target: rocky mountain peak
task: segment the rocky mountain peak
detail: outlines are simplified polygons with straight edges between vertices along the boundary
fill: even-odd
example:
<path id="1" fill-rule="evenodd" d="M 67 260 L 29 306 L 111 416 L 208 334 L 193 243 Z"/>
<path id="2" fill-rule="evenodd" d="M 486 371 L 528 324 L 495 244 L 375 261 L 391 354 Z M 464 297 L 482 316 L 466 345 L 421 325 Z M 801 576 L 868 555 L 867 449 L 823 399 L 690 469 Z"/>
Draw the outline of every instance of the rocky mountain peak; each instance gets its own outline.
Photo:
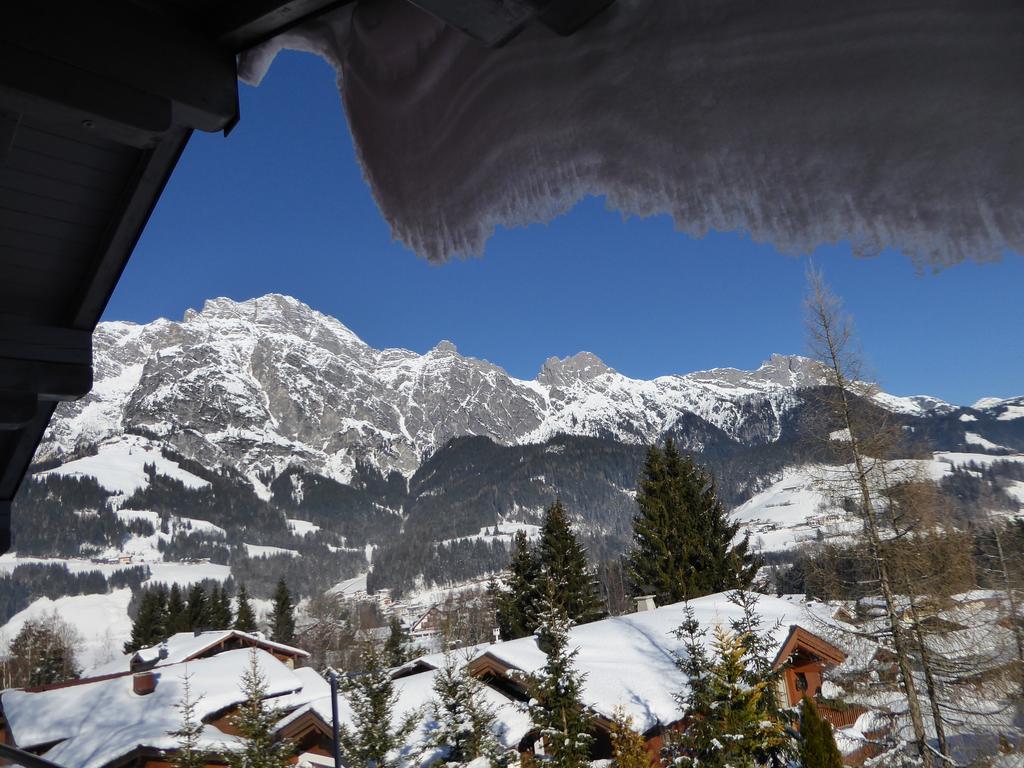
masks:
<path id="1" fill-rule="evenodd" d="M 458 355 L 458 351 L 456 345 L 452 342 L 448 340 L 442 340 L 436 344 L 431 353 L 438 355 L 449 355 L 453 356 Z"/>
<path id="2" fill-rule="evenodd" d="M 565 358 L 552 357 L 546 360 L 537 379 L 539 383 L 553 387 L 563 385 L 571 381 L 588 381 L 608 373 L 615 372 L 595 355 L 589 352 L 584 351 Z"/>

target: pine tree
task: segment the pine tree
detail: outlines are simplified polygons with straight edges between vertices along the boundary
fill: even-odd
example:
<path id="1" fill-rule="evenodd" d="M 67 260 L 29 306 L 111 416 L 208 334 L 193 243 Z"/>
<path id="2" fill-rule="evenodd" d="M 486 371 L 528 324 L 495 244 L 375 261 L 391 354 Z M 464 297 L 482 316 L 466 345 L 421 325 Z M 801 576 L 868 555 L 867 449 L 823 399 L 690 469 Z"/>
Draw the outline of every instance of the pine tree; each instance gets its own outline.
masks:
<path id="1" fill-rule="evenodd" d="M 210 596 L 210 621 L 212 629 L 230 629 L 232 622 L 232 616 L 230 599 L 227 593 L 227 587 L 215 584 Z"/>
<path id="2" fill-rule="evenodd" d="M 689 722 L 685 731 L 674 739 L 671 748 L 675 765 L 708 768 L 752 767 L 764 764 L 762 756 L 773 753 L 784 745 L 788 738 L 781 720 L 765 718 L 762 701 L 771 683 L 762 679 L 751 686 L 748 675 L 749 656 L 747 639 L 716 626 L 712 650 L 715 661 L 711 663 L 699 645 L 704 633 L 693 628 L 690 610 L 681 632 L 685 647 L 685 655 L 680 664 L 689 677 L 690 692 L 679 697 Z"/>
<path id="3" fill-rule="evenodd" d="M 759 595 L 751 591 L 736 590 L 728 596 L 729 601 L 741 609 L 742 615 L 730 622 L 732 632 L 742 645 L 744 650 L 745 670 L 743 680 L 749 687 L 762 686 L 762 693 L 758 698 L 757 707 L 763 723 L 775 723 L 781 730 L 792 724 L 792 715 L 780 700 L 779 693 L 784 672 L 783 666 L 773 664 L 778 645 L 775 638 L 781 627 L 781 619 L 768 632 L 764 629 L 757 606 Z M 788 764 L 793 752 L 791 739 L 769 739 L 755 753 L 759 764 L 779 766 Z"/>
<path id="4" fill-rule="evenodd" d="M 371 646 L 367 645 L 363 651 L 361 662 L 364 672 L 343 681 L 343 690 L 352 712 L 352 727 L 343 726 L 340 730 L 339 744 L 344 764 L 349 768 L 398 768 L 402 763 L 401 758 L 391 758 L 390 754 L 399 749 L 415 726 L 416 720 L 415 715 L 404 718 L 397 728 L 393 727 L 392 718 L 397 699 L 393 682 L 379 653 Z"/>
<path id="5" fill-rule="evenodd" d="M 555 605 L 565 614 L 572 624 L 588 623 L 601 617 L 603 612 L 594 590 L 595 578 L 590 568 L 585 551 L 576 538 L 569 525 L 564 507 L 559 500 L 547 510 L 537 549 L 537 557 L 544 579 L 552 582 Z M 538 586 L 541 594 L 549 593 L 546 584 L 542 581 Z"/>
<path id="6" fill-rule="evenodd" d="M 584 768 L 589 765 L 589 752 L 593 739 L 590 733 L 592 725 L 581 700 L 584 676 L 572 666 L 578 650 L 568 648 L 570 622 L 549 593 L 546 597 L 539 627 L 536 634 L 538 646 L 546 655 L 545 665 L 528 682 L 527 686 L 532 697 L 529 706 L 531 721 L 544 741 L 545 753 L 550 757 L 546 762 L 553 768 Z"/>
<path id="7" fill-rule="evenodd" d="M 290 644 L 294 642 L 295 634 L 295 627 L 294 608 L 291 597 L 283 576 L 279 581 L 273 599 L 273 607 L 270 621 L 271 627 L 271 639 L 278 643 Z"/>
<path id="8" fill-rule="evenodd" d="M 251 649 L 249 666 L 243 675 L 241 686 L 245 699 L 231 719 L 231 724 L 241 739 L 242 747 L 227 753 L 228 768 L 284 768 L 291 765 L 294 748 L 289 741 L 275 739 L 274 728 L 281 716 L 280 712 L 266 704 L 267 690 L 266 679 L 260 668 L 259 653 L 256 649 Z"/>
<path id="9" fill-rule="evenodd" d="M 656 595 L 660 604 L 672 603 L 709 594 L 748 586 L 757 570 L 758 560 L 750 553 L 747 538 L 733 545 L 740 524 L 730 520 L 718 497 L 712 475 L 678 452 L 672 439 L 667 438 L 664 451 L 653 445 L 649 450 L 637 498 L 638 510 L 633 522 L 634 543 L 628 555 L 628 568 L 631 581 L 639 593 Z"/>
<path id="10" fill-rule="evenodd" d="M 799 760 L 802 768 L 843 768 L 842 756 L 836 744 L 831 726 L 820 714 L 813 700 L 806 697 L 800 703 L 800 731 Z"/>
<path id="11" fill-rule="evenodd" d="M 389 622 L 389 634 L 382 651 L 383 663 L 389 667 L 397 667 L 406 663 L 411 657 L 411 637 L 397 616 L 392 616 Z"/>
<path id="12" fill-rule="evenodd" d="M 245 632 L 254 632 L 257 628 L 255 614 L 251 605 L 244 583 L 239 585 L 236 596 L 237 607 L 234 624 L 233 628 Z"/>
<path id="13" fill-rule="evenodd" d="M 492 766 L 502 761 L 501 748 L 493 730 L 496 717 L 495 712 L 482 697 L 484 688 L 482 683 L 469 675 L 454 653 L 448 652 L 445 656 L 443 665 L 436 674 L 433 689 L 432 713 L 435 725 L 427 741 L 428 746 L 440 752 L 446 765 L 464 765 L 478 758 L 486 758 Z"/>
<path id="14" fill-rule="evenodd" d="M 211 624 L 209 603 L 204 587 L 199 583 L 194 583 L 189 591 L 188 602 L 186 613 L 186 622 L 185 631 L 209 629 Z"/>
<path id="15" fill-rule="evenodd" d="M 653 760 L 647 749 L 643 736 L 635 730 L 633 720 L 621 707 L 617 707 L 613 714 L 610 731 L 613 761 L 614 768 L 652 768 Z"/>
<path id="16" fill-rule="evenodd" d="M 154 645 L 166 638 L 167 608 L 165 591 L 161 586 L 143 590 L 140 600 L 137 614 L 132 626 L 131 639 L 124 644 L 124 653 L 132 653 L 140 649 Z"/>
<path id="17" fill-rule="evenodd" d="M 183 689 L 182 696 L 177 705 L 181 718 L 180 727 L 176 730 L 167 733 L 178 741 L 178 748 L 171 756 L 169 762 L 173 768 L 205 768 L 208 762 L 208 756 L 205 750 L 200 746 L 200 742 L 204 726 L 201 720 L 196 717 L 196 709 L 199 699 L 192 699 L 191 680 L 191 674 L 186 674 L 183 680 Z"/>
<path id="18" fill-rule="evenodd" d="M 509 640 L 531 635 L 537 626 L 537 609 L 540 597 L 538 590 L 540 575 L 539 563 L 530 545 L 525 532 L 519 529 L 514 536 L 512 553 L 508 576 L 504 584 L 494 595 L 496 620 L 502 639 Z"/>
<path id="19" fill-rule="evenodd" d="M 167 636 L 180 632 L 187 631 L 188 627 L 189 619 L 185 602 L 182 596 L 181 590 L 177 583 L 171 585 L 167 602 L 167 614 L 165 630 Z"/>

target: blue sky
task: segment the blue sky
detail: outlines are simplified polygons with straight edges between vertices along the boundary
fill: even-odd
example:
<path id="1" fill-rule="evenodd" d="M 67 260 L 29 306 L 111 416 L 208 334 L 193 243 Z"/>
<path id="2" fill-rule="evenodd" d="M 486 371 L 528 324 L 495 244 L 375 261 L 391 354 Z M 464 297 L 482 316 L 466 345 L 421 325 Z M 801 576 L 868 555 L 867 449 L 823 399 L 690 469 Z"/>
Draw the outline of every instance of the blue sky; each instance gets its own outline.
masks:
<path id="1" fill-rule="evenodd" d="M 698 240 L 673 231 L 668 217 L 626 220 L 593 198 L 551 224 L 498 232 L 483 257 L 433 267 L 393 241 L 358 167 L 329 66 L 310 55 L 283 54 L 259 88 L 241 87 L 241 122 L 229 137 L 196 134 L 178 166 L 109 304 L 105 318 L 146 322 L 160 316 L 179 319 L 185 310 L 217 295 L 241 299 L 272 292 L 286 293 L 338 318 L 374 347 L 399 346 L 425 352 L 442 339 L 452 340 L 463 354 L 486 358 L 521 377 L 533 377 L 547 357 L 590 350 L 627 375 L 644 378 L 720 366 L 754 368 L 771 354 L 804 352 L 801 304 L 806 259 L 786 256 L 737 234 L 713 234 Z M 1024 257 L 1010 254 L 999 264 L 962 264 L 937 274 L 916 272 L 910 261 L 892 252 L 873 259 L 855 259 L 843 244 L 819 249 L 813 257 L 855 317 L 868 362 L 886 390 L 899 394 L 929 393 L 962 404 L 982 396 L 1024 395 Z"/>

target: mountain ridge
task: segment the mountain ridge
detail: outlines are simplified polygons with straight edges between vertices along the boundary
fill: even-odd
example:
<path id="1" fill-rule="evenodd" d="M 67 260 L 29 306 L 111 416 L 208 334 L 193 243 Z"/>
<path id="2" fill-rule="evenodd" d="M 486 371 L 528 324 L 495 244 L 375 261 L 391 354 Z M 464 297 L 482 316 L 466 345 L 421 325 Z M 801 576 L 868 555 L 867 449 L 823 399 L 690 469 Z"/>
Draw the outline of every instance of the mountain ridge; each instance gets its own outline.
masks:
<path id="1" fill-rule="evenodd" d="M 619 373 L 589 352 L 546 360 L 534 380 L 519 379 L 487 360 L 461 355 L 453 343 L 444 339 L 423 355 L 403 348 L 373 348 L 340 321 L 288 296 L 271 294 L 243 301 L 208 299 L 200 310 L 188 309 L 180 322 L 161 318 L 145 325 L 119 321 L 101 323 L 94 338 L 96 381 L 93 392 L 80 402 L 61 404 L 36 458 L 48 462 L 72 455 L 84 444 L 100 443 L 127 432 L 161 439 L 186 456 L 207 464 L 229 464 L 255 480 L 262 473 L 278 474 L 293 463 L 348 483 L 358 462 L 367 462 L 385 474 L 396 471 L 408 479 L 428 456 L 453 437 L 483 435 L 502 445 L 540 444 L 558 434 L 605 437 L 632 444 L 652 443 L 694 414 L 739 441 L 752 443 L 777 441 L 783 416 L 794 406 L 793 391 L 823 383 L 819 364 L 801 356 L 773 354 L 756 371 L 722 368 L 638 380 Z M 908 397 L 880 394 L 877 402 L 890 410 L 911 415 L 969 410 L 928 396 Z M 1010 401 L 1000 400 L 992 408 L 1014 408 Z"/>

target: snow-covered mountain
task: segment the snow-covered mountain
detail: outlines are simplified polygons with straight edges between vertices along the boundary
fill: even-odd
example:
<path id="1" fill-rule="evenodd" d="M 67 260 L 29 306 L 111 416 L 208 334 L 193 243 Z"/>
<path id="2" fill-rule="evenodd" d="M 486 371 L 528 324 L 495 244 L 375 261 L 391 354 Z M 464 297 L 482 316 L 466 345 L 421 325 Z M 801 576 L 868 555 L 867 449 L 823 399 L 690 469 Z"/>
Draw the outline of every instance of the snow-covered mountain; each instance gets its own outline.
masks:
<path id="1" fill-rule="evenodd" d="M 597 436 L 635 444 L 650 443 L 694 415 L 743 444 L 769 443 L 779 438 L 781 419 L 796 404 L 795 391 L 822 382 L 818 365 L 802 357 L 774 355 L 755 372 L 725 369 L 639 380 L 619 374 L 589 352 L 547 361 L 535 380 L 519 380 L 487 361 L 460 355 L 453 344 L 444 340 L 423 356 L 405 349 L 373 349 L 341 323 L 292 298 L 273 294 L 241 302 L 222 298 L 207 301 L 200 312 L 189 310 L 180 322 L 161 319 L 144 325 L 121 322 L 102 323 L 94 336 L 96 383 L 91 394 L 79 402 L 61 405 L 37 456 L 38 461 L 63 460 L 91 444 L 105 443 L 126 433 L 149 436 L 208 466 L 230 465 L 259 483 L 258 475 L 276 475 L 291 464 L 346 483 L 359 461 L 410 477 L 426 457 L 455 436 L 485 436 L 504 446 L 542 442 L 558 434 Z M 938 399 L 879 396 L 881 405 L 913 415 L 956 410 Z M 1010 413 L 1014 405 L 1001 401 L 986 406 Z"/>

